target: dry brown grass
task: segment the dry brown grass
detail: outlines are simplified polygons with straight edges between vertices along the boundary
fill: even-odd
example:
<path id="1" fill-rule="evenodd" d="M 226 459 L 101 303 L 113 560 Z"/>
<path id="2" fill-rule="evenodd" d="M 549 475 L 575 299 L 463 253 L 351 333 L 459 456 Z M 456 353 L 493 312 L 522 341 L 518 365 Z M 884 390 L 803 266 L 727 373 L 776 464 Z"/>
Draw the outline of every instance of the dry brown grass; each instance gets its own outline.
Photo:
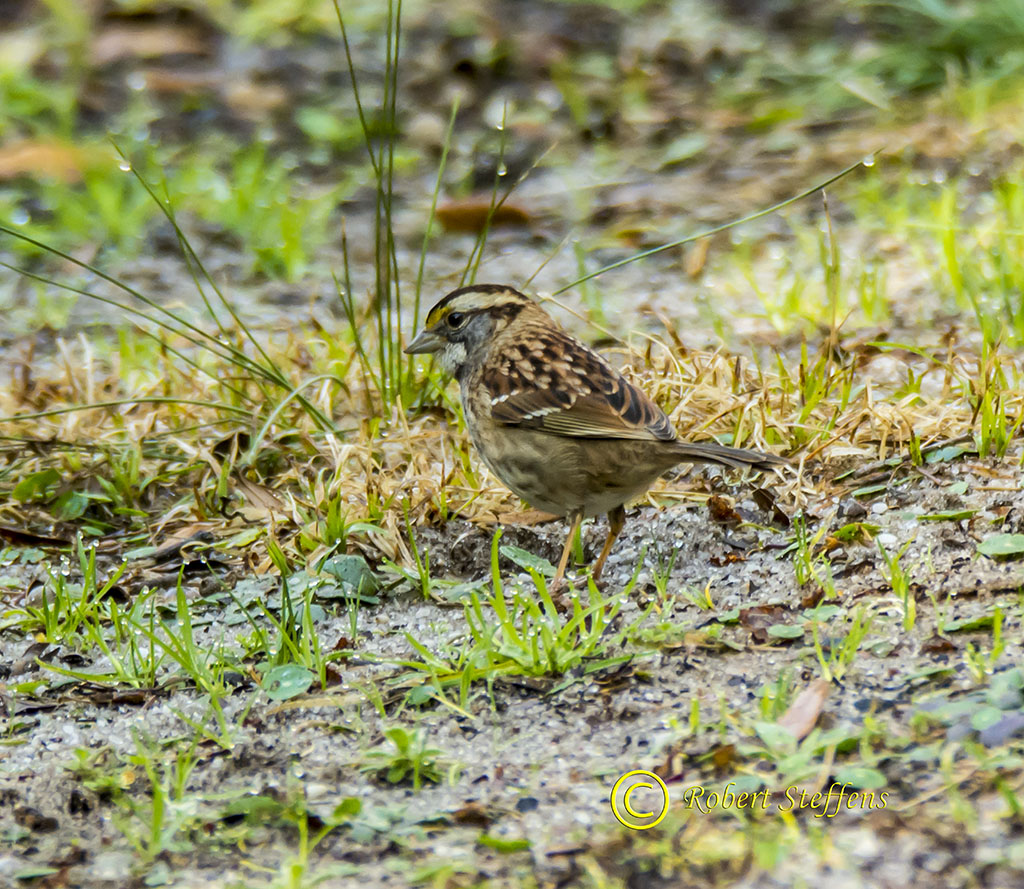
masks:
<path id="1" fill-rule="evenodd" d="M 334 433 L 320 432 L 307 411 L 291 401 L 274 414 L 257 385 L 236 367 L 177 341 L 152 351 L 155 360 L 140 363 L 130 349 L 115 350 L 102 335 L 55 339 L 50 350 L 17 343 L 3 358 L 4 387 L 0 391 L 5 472 L 0 483 L 0 523 L 69 537 L 74 522 L 62 522 L 54 501 L 68 491 L 103 494 L 98 478 L 113 478 L 112 454 L 137 446 L 141 449 L 135 507 L 146 514 L 122 516 L 97 501 L 85 514 L 105 523 L 105 536 L 144 535 L 154 545 L 199 527 L 214 528 L 221 541 L 258 526 L 296 555 L 313 562 L 333 547 L 322 518 L 333 501 L 350 522 L 369 522 L 379 529 L 354 536 L 351 543 L 370 553 L 411 565 L 406 513 L 413 524 L 436 523 L 452 515 L 486 523 L 507 519 L 522 507 L 476 460 L 464 430 L 454 421 L 455 397 L 431 410 L 386 409 L 357 360 L 339 361 L 336 341 L 313 332 L 261 332 L 271 358 L 285 369 L 292 386 L 321 376 L 305 390 L 308 400 L 336 422 Z M 841 471 L 915 453 L 951 440 L 971 441 L 978 433 L 985 386 L 997 393 L 999 409 L 1010 425 L 1022 412 L 1021 359 L 990 355 L 984 364 L 977 349 L 948 339 L 928 351 L 887 350 L 856 343 L 802 360 L 795 354 L 781 355 L 777 370 L 761 369 L 743 356 L 687 350 L 665 338 L 646 335 L 642 352 L 622 347 L 611 356 L 666 409 L 684 437 L 716 437 L 789 455 L 793 465 L 768 485 L 788 512 L 845 487 L 834 480 Z M 60 481 L 37 498 L 14 498 L 17 483 L 45 469 L 56 469 Z M 207 369 L 209 374 L 193 372 L 165 347 L 174 345 Z M 259 570 L 269 566 L 259 534 L 249 560 Z M 225 403 L 224 380 L 253 403 Z M 652 497 L 679 492 L 678 483 L 661 482 Z"/>

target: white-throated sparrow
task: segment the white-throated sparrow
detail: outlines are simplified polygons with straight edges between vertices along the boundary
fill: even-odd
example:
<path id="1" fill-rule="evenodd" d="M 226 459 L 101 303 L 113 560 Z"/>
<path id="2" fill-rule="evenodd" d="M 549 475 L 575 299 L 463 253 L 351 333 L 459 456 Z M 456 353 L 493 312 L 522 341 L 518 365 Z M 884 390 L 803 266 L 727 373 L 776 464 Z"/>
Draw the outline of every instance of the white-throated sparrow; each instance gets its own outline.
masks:
<path id="1" fill-rule="evenodd" d="M 556 588 L 562 580 L 576 530 L 583 518 L 607 512 L 610 530 L 593 572 L 597 579 L 625 519 L 624 503 L 645 492 L 658 476 L 680 462 L 709 462 L 764 470 L 787 461 L 775 456 L 711 443 L 681 442 L 665 413 L 598 354 L 565 332 L 536 302 L 511 287 L 485 284 L 458 288 L 447 295 L 430 310 L 425 325 L 405 351 L 409 353 L 439 353 L 442 366 L 458 379 L 468 432 L 485 463 L 501 481 L 533 507 L 569 518 L 571 523 L 554 582 Z"/>

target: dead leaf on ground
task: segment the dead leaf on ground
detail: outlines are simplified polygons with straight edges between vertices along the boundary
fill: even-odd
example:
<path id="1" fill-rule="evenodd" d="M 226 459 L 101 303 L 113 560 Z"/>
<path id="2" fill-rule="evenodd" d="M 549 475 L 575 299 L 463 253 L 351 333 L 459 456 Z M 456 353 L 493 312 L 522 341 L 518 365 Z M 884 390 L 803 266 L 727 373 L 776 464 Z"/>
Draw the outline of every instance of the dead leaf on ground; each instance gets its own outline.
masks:
<path id="1" fill-rule="evenodd" d="M 652 771 L 667 783 L 677 783 L 681 782 L 691 766 L 690 758 L 680 750 L 669 748 L 662 763 L 655 765 Z"/>
<path id="2" fill-rule="evenodd" d="M 742 522 L 742 518 L 729 501 L 723 497 L 716 495 L 712 495 L 707 502 L 710 515 L 713 521 L 724 524 L 736 524 Z"/>
<path id="3" fill-rule="evenodd" d="M 452 818 L 455 823 L 465 825 L 479 827 L 486 827 L 490 825 L 494 819 L 485 806 L 474 802 L 466 805 L 452 813 Z"/>
<path id="4" fill-rule="evenodd" d="M 223 81 L 223 74 L 213 71 L 185 71 L 160 68 L 149 69 L 145 74 L 146 91 L 154 93 L 193 95 L 217 90 Z"/>
<path id="5" fill-rule="evenodd" d="M 9 677 L 16 677 L 28 672 L 36 666 L 36 660 L 42 658 L 49 647 L 49 642 L 35 642 L 31 644 L 25 649 L 20 657 L 10 664 Z"/>
<path id="6" fill-rule="evenodd" d="M 736 747 L 733 743 L 719 746 L 715 749 L 712 755 L 712 761 L 717 771 L 722 771 L 731 767 L 735 761 L 736 757 Z"/>
<path id="7" fill-rule="evenodd" d="M 636 670 L 632 662 L 627 662 L 596 671 L 591 676 L 593 681 L 600 687 L 602 695 L 616 692 L 626 687 L 633 680 Z"/>
<path id="8" fill-rule="evenodd" d="M 824 702 L 831 688 L 831 683 L 823 679 L 819 679 L 812 682 L 792 703 L 777 723 L 781 727 L 785 728 L 799 740 L 805 737 L 813 728 L 821 713 Z"/>
<path id="9" fill-rule="evenodd" d="M 488 216 L 490 215 L 489 227 L 528 227 L 531 222 L 530 214 L 522 207 L 506 202 L 494 209 L 491 216 L 492 200 L 488 197 L 473 197 L 447 201 L 436 208 L 436 217 L 444 229 L 449 232 L 478 233 L 488 225 Z"/>
<path id="10" fill-rule="evenodd" d="M 768 627 L 784 622 L 788 612 L 782 605 L 775 605 L 762 605 L 741 609 L 739 617 L 739 623 L 749 631 L 753 641 L 759 644 L 765 644 L 768 640 Z"/>
<path id="11" fill-rule="evenodd" d="M 79 147 L 69 143 L 25 140 L 0 146 L 0 181 L 12 179 L 21 176 L 43 177 L 70 183 L 78 181 L 90 163 L 89 153 Z"/>
<path id="12" fill-rule="evenodd" d="M 710 563 L 718 567 L 745 562 L 747 560 L 746 556 L 738 553 L 729 553 L 722 556 L 713 556 L 709 557 Z"/>
<path id="13" fill-rule="evenodd" d="M 90 60 L 96 67 L 131 58 L 157 58 L 169 55 L 203 55 L 208 53 L 210 46 L 198 28 L 167 24 L 131 25 L 124 24 L 106 27 L 92 42 Z"/>
<path id="14" fill-rule="evenodd" d="M 801 597 L 800 602 L 801 607 L 805 609 L 813 609 L 823 600 L 825 593 L 824 588 L 818 587 L 809 593 Z"/>
<path id="15" fill-rule="evenodd" d="M 282 86 L 270 83 L 257 83 L 247 78 L 239 78 L 229 81 L 223 88 L 224 99 L 235 112 L 242 115 L 260 115 L 284 106 L 289 100 L 289 94 Z"/>
<path id="16" fill-rule="evenodd" d="M 790 521 L 789 517 L 779 506 L 773 493 L 765 488 L 754 488 L 752 492 L 752 496 L 756 504 L 766 512 L 770 513 L 772 521 L 786 528 L 790 527 Z"/>
<path id="17" fill-rule="evenodd" d="M 711 238 L 701 238 L 692 244 L 687 251 L 684 262 L 686 275 L 690 278 L 694 279 L 698 278 L 704 270 L 708 255 L 711 242 Z"/>
<path id="18" fill-rule="evenodd" d="M 921 653 L 949 653 L 957 651 L 957 646 L 949 639 L 938 634 L 934 634 L 922 643 L 920 649 Z"/>
<path id="19" fill-rule="evenodd" d="M 265 521 L 271 518 L 286 519 L 289 514 L 285 504 L 270 488 L 238 475 L 235 480 L 235 489 L 244 497 L 245 503 L 237 510 L 247 521 Z"/>
<path id="20" fill-rule="evenodd" d="M 51 832 L 57 830 L 59 826 L 57 819 L 51 816 L 45 815 L 36 808 L 28 806 L 21 806 L 14 809 L 13 813 L 15 822 L 28 830 L 35 832 Z"/>

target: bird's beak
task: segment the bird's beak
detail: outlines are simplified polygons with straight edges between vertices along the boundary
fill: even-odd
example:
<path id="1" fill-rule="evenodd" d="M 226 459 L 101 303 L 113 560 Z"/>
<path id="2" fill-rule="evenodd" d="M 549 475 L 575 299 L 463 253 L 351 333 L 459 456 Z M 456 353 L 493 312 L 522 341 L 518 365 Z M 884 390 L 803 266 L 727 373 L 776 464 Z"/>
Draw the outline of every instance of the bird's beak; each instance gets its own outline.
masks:
<path id="1" fill-rule="evenodd" d="M 429 329 L 423 329 L 403 351 L 407 354 L 417 354 L 434 353 L 443 349 L 446 344 L 444 339 Z"/>

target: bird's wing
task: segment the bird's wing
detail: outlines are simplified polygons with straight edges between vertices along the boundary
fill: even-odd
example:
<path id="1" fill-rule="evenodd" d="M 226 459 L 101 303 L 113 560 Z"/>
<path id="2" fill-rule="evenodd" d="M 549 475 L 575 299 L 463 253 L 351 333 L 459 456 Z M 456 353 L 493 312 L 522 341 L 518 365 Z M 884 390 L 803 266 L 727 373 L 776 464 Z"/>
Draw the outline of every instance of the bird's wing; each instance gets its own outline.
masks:
<path id="1" fill-rule="evenodd" d="M 494 420 L 510 425 L 540 429 L 556 435 L 575 437 L 671 441 L 676 439 L 676 433 L 665 413 L 643 392 L 628 382 L 598 354 L 561 331 L 540 328 L 530 336 L 512 343 L 489 362 L 482 381 L 491 398 L 491 413 Z"/>

